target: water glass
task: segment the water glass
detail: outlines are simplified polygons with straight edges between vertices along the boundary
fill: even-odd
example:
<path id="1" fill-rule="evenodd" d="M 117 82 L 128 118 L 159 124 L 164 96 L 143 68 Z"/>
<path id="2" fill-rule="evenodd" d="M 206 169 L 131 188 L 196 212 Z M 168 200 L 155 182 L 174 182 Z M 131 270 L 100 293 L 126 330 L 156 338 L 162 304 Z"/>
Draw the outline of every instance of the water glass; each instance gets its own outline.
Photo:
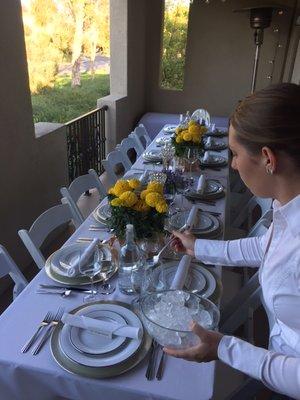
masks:
<path id="1" fill-rule="evenodd" d="M 101 271 L 102 267 L 102 252 L 101 255 L 98 247 L 96 247 L 93 253 L 90 257 L 89 260 L 83 263 L 81 262 L 82 258 L 80 258 L 79 263 L 79 269 L 81 274 L 88 277 L 90 279 L 91 283 L 91 293 L 85 296 L 83 300 L 85 301 L 83 302 L 90 302 L 98 300 L 98 294 L 94 284 L 94 277 Z"/>

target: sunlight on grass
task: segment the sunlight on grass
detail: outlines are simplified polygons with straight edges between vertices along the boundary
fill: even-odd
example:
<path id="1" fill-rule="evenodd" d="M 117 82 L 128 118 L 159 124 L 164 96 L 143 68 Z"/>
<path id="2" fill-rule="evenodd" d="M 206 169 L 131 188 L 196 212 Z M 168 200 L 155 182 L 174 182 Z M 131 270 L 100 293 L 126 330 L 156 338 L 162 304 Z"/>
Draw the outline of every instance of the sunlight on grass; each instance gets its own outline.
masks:
<path id="1" fill-rule="evenodd" d="M 32 102 L 34 122 L 58 122 L 65 123 L 91 110 L 96 108 L 96 100 L 109 94 L 109 74 L 102 71 L 97 71 L 94 80 L 89 73 L 81 73 L 81 87 L 71 88 L 71 76 L 61 76 L 57 78 L 53 88 L 46 88 L 42 90 L 37 94 L 32 95 Z"/>

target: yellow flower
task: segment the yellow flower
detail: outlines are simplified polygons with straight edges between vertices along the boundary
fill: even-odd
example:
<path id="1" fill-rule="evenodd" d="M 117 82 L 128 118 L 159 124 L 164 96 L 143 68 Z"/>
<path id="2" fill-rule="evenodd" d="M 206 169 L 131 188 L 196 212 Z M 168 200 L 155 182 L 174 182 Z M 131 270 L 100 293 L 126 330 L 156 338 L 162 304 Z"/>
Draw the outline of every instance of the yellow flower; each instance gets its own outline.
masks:
<path id="1" fill-rule="evenodd" d="M 145 200 L 147 205 L 149 205 L 151 207 L 156 207 L 156 204 L 161 201 L 163 201 L 163 198 L 161 194 L 155 192 L 151 192 L 147 194 Z"/>
<path id="2" fill-rule="evenodd" d="M 131 189 L 131 188 L 127 180 L 118 180 L 115 184 L 113 190 L 115 195 L 119 197 L 120 197 L 121 194 L 127 191 L 130 191 Z"/>
<path id="3" fill-rule="evenodd" d="M 192 120 L 188 123 L 188 127 L 194 126 L 194 125 L 198 126 L 200 125 L 196 122 L 198 121 Z"/>
<path id="4" fill-rule="evenodd" d="M 155 209 L 156 207 L 157 212 L 162 213 L 163 213 L 167 212 L 168 208 L 167 204 L 164 200 L 157 202 Z"/>
<path id="5" fill-rule="evenodd" d="M 208 130 L 207 127 L 203 126 L 200 126 L 201 135 L 205 134 L 207 131 Z"/>
<path id="6" fill-rule="evenodd" d="M 110 203 L 112 205 L 110 206 L 117 207 L 122 206 L 124 205 L 123 201 L 119 198 L 116 198 L 112 199 Z"/>
<path id="7" fill-rule="evenodd" d="M 189 131 L 185 131 L 183 135 L 184 142 L 185 141 L 191 141 L 192 139 L 192 135 Z"/>
<path id="8" fill-rule="evenodd" d="M 147 186 L 147 190 L 151 192 L 154 192 L 162 194 L 163 192 L 163 184 L 160 183 L 156 181 L 152 181 L 150 182 L 149 182 Z"/>
<path id="9" fill-rule="evenodd" d="M 137 179 L 131 179 L 129 180 L 128 181 L 129 185 L 132 189 L 136 189 L 139 188 L 140 184 L 140 181 Z"/>
<path id="10" fill-rule="evenodd" d="M 108 194 L 115 195 L 114 188 L 115 187 L 111 187 L 108 191 Z"/>
<path id="11" fill-rule="evenodd" d="M 182 130 L 182 128 L 178 126 L 177 128 L 176 126 L 175 132 L 177 136 Z"/>
<path id="12" fill-rule="evenodd" d="M 134 192 L 128 191 L 127 191 L 123 193 L 119 196 L 120 200 L 122 200 L 124 206 L 127 207 L 131 207 L 138 201 L 138 197 L 137 196 Z"/>
<path id="13" fill-rule="evenodd" d="M 200 144 L 201 140 L 199 136 L 193 136 L 192 141 L 196 144 Z"/>
<path id="14" fill-rule="evenodd" d="M 175 139 L 176 143 L 181 143 L 183 140 L 182 135 L 180 134 L 178 134 Z"/>
<path id="15" fill-rule="evenodd" d="M 140 194 L 140 198 L 143 200 L 147 197 L 145 196 L 151 192 L 148 190 L 143 190 Z"/>
<path id="16" fill-rule="evenodd" d="M 200 135 L 201 133 L 201 127 L 198 125 L 191 125 L 190 127 L 189 125 L 188 131 L 192 136 L 196 135 Z"/>
<path id="17" fill-rule="evenodd" d="M 152 208 L 146 204 L 143 200 L 139 199 L 135 205 L 133 207 L 134 210 L 141 212 L 146 212 L 150 210 Z"/>

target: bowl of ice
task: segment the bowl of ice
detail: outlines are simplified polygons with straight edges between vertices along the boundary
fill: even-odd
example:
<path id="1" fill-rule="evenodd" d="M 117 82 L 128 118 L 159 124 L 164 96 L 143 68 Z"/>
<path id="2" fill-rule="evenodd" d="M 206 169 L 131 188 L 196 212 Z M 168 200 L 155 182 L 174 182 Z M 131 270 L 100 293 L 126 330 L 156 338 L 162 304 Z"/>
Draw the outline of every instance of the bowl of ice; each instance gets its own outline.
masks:
<path id="1" fill-rule="evenodd" d="M 148 332 L 160 345 L 171 348 L 185 348 L 196 345 L 200 339 L 191 331 L 190 326 L 192 321 L 196 321 L 200 325 L 207 329 L 212 330 L 216 328 L 218 324 L 220 315 L 219 311 L 215 304 L 207 299 L 186 291 L 180 290 L 167 290 L 163 291 L 150 293 L 140 298 L 139 307 L 140 305 L 140 314 L 145 327 Z"/>

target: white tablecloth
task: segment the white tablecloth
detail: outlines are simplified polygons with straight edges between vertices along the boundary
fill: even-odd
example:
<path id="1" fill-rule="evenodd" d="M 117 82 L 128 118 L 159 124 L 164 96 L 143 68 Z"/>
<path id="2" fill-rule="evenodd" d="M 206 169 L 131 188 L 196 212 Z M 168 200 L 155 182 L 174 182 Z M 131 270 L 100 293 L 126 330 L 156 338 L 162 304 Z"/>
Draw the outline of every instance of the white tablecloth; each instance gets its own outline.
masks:
<path id="1" fill-rule="evenodd" d="M 147 359 L 132 370 L 119 377 L 99 380 L 84 378 L 65 371 L 56 363 L 51 354 L 50 346 L 46 345 L 38 356 L 32 356 L 30 352 L 22 354 L 21 349 L 24 344 L 33 333 L 47 311 L 56 311 L 59 306 L 63 306 L 67 312 L 82 304 L 82 294 L 78 293 L 64 299 L 58 295 L 36 294 L 38 284 L 43 283 L 50 284 L 54 282 L 42 270 L 5 312 L 0 316 L 0 400 L 50 400 L 61 398 L 76 400 L 130 400 L 141 399 L 206 400 L 211 398 L 213 394 L 214 372 L 215 366 L 214 362 L 200 364 L 188 362 L 167 356 L 163 380 L 146 381 L 145 374 L 147 363 Z M 95 223 L 91 214 L 67 242 L 72 243 L 79 237 L 83 236 L 104 238 L 108 234 L 88 231 L 89 225 Z M 222 218 L 224 222 L 226 200 L 224 198 L 217 201 L 216 207 L 203 205 L 203 209 L 218 211 L 222 212 Z M 221 178 L 222 183 L 226 185 L 228 176 L 228 169 L 224 168 L 220 171 L 208 171 L 207 175 Z M 103 299 L 116 299 L 122 301 L 130 302 L 132 297 L 123 295 L 117 290 L 110 296 L 103 296 Z M 152 169 L 151 165 L 142 164 L 142 159 L 137 161 L 135 167 Z M 151 147 L 155 147 L 155 143 L 151 143 Z"/>

